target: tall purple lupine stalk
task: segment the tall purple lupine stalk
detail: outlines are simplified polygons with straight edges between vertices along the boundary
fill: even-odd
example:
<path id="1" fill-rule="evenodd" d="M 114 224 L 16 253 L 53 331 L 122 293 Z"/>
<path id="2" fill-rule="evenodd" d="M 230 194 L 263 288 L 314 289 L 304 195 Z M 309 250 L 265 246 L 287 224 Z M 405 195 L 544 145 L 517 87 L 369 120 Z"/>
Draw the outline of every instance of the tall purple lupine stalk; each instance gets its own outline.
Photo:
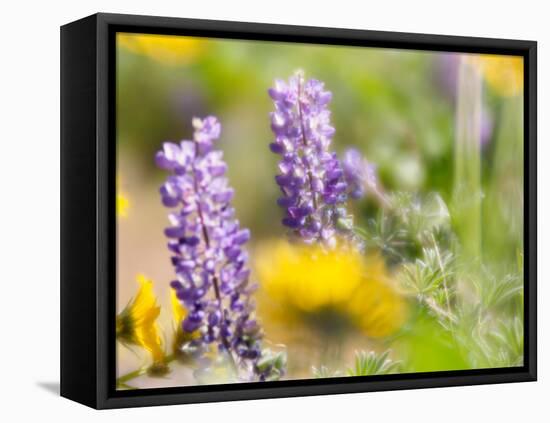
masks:
<path id="1" fill-rule="evenodd" d="M 305 81 L 303 73 L 299 71 L 286 82 L 278 79 L 268 92 L 275 104 L 275 111 L 271 113 L 271 127 L 276 139 L 270 145 L 271 151 L 282 156 L 278 166 L 280 173 L 275 177 L 283 195 L 277 203 L 287 211 L 282 221 L 294 234 L 308 243 L 319 242 L 332 248 L 336 243 L 336 232 L 347 219 L 345 207 L 347 185 L 345 181 L 342 167 L 335 153 L 330 151 L 330 145 L 335 129 L 331 125 L 328 105 L 332 97 L 331 92 L 324 89 L 324 83 L 314 79 Z"/>
<path id="2" fill-rule="evenodd" d="M 249 283 L 250 270 L 247 265 L 248 257 L 243 245 L 250 239 L 250 231 L 240 228 L 231 204 L 233 193 L 224 174 L 227 167 L 222 158 L 222 152 L 213 148 L 214 142 L 220 135 L 221 128 L 217 119 L 211 116 L 204 119 L 193 118 L 194 137 L 192 141 L 185 140 L 178 144 L 166 142 L 156 156 L 156 162 L 159 167 L 171 173 L 160 189 L 163 205 L 176 209 L 168 215 L 171 224 L 164 232 L 169 239 L 168 247 L 172 254 L 172 262 L 177 277 L 170 285 L 188 312 L 182 323 L 183 332 L 195 335 L 185 348 L 199 358 L 209 351 L 220 351 L 239 378 L 261 378 L 256 365 L 261 353 L 260 347 L 261 329 L 253 316 L 254 308 L 249 296 L 253 288 Z"/>

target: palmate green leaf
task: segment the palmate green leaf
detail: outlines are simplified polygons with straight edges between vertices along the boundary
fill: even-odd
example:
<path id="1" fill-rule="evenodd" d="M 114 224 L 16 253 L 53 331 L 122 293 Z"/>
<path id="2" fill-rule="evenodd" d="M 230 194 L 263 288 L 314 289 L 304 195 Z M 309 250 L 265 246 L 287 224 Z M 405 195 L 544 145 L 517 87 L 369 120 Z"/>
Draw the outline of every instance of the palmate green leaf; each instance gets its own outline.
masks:
<path id="1" fill-rule="evenodd" d="M 381 209 L 376 218 L 370 219 L 366 230 L 359 230 L 359 234 L 367 243 L 381 251 L 389 265 L 395 265 L 400 263 L 417 254 L 416 246 L 411 240 L 406 230 L 397 217 L 389 214 Z"/>
<path id="2" fill-rule="evenodd" d="M 511 320 L 500 322 L 495 329 L 488 334 L 489 353 L 492 358 L 492 363 L 495 367 L 506 366 L 521 366 L 523 363 L 524 337 L 524 327 L 522 318 L 516 316 Z"/>
<path id="3" fill-rule="evenodd" d="M 446 239 L 450 234 L 449 215 L 448 208 L 439 194 L 433 193 L 423 196 L 405 192 L 396 192 L 388 196 L 389 208 L 381 209 L 376 217 L 369 220 L 366 229 L 355 228 L 356 234 L 366 240 L 368 245 L 374 246 L 382 252 L 390 266 L 413 260 L 422 255 L 422 249 L 433 245 L 437 238 Z"/>
<path id="4" fill-rule="evenodd" d="M 453 274 L 452 265 L 452 255 L 449 253 L 440 254 L 438 250 L 426 247 L 423 251 L 423 255 L 422 259 L 416 259 L 414 263 L 404 264 L 399 275 L 399 280 L 403 289 L 409 293 L 420 297 L 424 297 L 428 295 L 435 294 L 442 286 L 446 279 L 450 278 Z"/>
<path id="5" fill-rule="evenodd" d="M 331 370 L 326 366 L 323 365 L 318 368 L 313 366 L 312 369 L 313 376 L 316 378 L 323 378 L 338 377 L 342 376 L 341 372 L 339 371 L 333 371 Z"/>
<path id="6" fill-rule="evenodd" d="M 455 287 L 451 287 L 446 290 L 444 288 L 440 288 L 432 293 L 432 298 L 436 305 L 440 307 L 445 308 L 447 307 L 447 299 L 452 297 L 456 295 L 456 290 L 453 288 Z"/>
<path id="7" fill-rule="evenodd" d="M 425 296 L 438 289 L 443 281 L 443 276 L 438 272 L 434 272 L 429 269 L 422 260 L 418 259 L 413 263 L 404 265 L 400 276 L 401 285 L 409 292 L 419 296 Z"/>
<path id="8" fill-rule="evenodd" d="M 448 208 L 446 204 L 439 194 L 434 192 L 422 197 L 406 192 L 397 192 L 392 195 L 390 202 L 394 211 L 399 217 L 409 235 L 421 244 L 425 244 L 426 242 L 434 232 L 448 227 L 450 222 L 450 216 Z"/>
<path id="9" fill-rule="evenodd" d="M 401 364 L 400 362 L 389 359 L 390 349 L 379 354 L 373 351 L 367 352 L 364 351 L 356 352 L 354 367 L 348 368 L 346 374 L 349 376 L 364 376 L 388 374 L 398 372 Z"/>
<path id="10" fill-rule="evenodd" d="M 523 291 L 523 277 L 519 274 L 509 274 L 502 277 L 495 276 L 488 269 L 484 269 L 480 277 L 472 279 L 476 292 L 484 306 L 489 309 L 499 307 L 510 303 L 516 298 L 522 299 Z"/>
<path id="11" fill-rule="evenodd" d="M 479 304 L 467 310 L 462 310 L 456 328 L 455 337 L 460 345 L 461 349 L 468 358 L 471 368 L 485 368 L 521 366 L 523 362 L 524 333 L 522 317 L 507 318 L 500 320 L 493 314 L 487 312 L 483 305 Z"/>
<path id="12" fill-rule="evenodd" d="M 344 373 L 338 370 L 334 371 L 323 365 L 319 367 L 312 367 L 312 372 L 315 378 L 323 378 L 347 376 L 349 377 L 358 376 L 365 376 L 389 374 L 399 372 L 401 367 L 401 362 L 390 359 L 389 356 L 391 351 L 388 350 L 381 353 L 360 351 L 356 352 L 355 359 L 353 367 L 348 368 Z"/>
<path id="13" fill-rule="evenodd" d="M 454 336 L 460 348 L 467 360 L 471 368 L 483 368 L 490 367 L 484 346 L 484 340 L 485 334 L 489 325 L 488 319 L 481 304 L 463 304 L 460 308 L 457 314 L 457 323 L 454 328 Z"/>

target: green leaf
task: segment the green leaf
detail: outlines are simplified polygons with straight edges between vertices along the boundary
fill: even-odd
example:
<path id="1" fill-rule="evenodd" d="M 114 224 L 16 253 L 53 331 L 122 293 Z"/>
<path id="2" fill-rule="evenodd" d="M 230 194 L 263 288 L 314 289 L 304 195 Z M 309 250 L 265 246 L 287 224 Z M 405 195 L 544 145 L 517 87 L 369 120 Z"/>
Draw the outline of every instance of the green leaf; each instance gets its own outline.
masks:
<path id="1" fill-rule="evenodd" d="M 423 251 L 423 255 L 422 259 L 416 259 L 414 263 L 404 264 L 398 277 L 402 287 L 408 292 L 419 297 L 424 297 L 435 293 L 442 285 L 446 278 L 450 278 L 453 274 L 452 265 L 452 255 L 448 253 L 439 254 L 438 250 L 426 247 Z"/>
<path id="2" fill-rule="evenodd" d="M 378 354 L 374 351 L 366 352 L 364 351 L 356 352 L 354 368 L 347 368 L 347 376 L 362 376 L 388 374 L 398 372 L 401 364 L 400 362 L 391 360 L 389 357 L 390 351 L 388 350 Z"/>

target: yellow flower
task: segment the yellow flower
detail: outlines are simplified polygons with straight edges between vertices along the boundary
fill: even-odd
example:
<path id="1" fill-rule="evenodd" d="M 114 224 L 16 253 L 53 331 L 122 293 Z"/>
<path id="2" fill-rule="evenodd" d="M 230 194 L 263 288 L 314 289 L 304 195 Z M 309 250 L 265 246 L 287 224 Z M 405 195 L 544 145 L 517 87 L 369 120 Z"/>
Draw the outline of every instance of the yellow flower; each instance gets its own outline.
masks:
<path id="1" fill-rule="evenodd" d="M 524 66 L 522 57 L 513 56 L 485 55 L 477 56 L 477 63 L 481 70 L 489 86 L 498 94 L 505 97 L 517 95 L 523 93 Z"/>
<path id="2" fill-rule="evenodd" d="M 119 217 L 126 218 L 128 215 L 128 210 L 130 206 L 130 202 L 126 194 L 119 189 L 120 184 L 121 184 L 120 180 L 121 180 L 120 176 L 117 176 L 116 181 L 116 187 L 117 191 L 116 196 L 116 215 Z"/>
<path id="3" fill-rule="evenodd" d="M 139 273 L 137 280 L 140 286 L 139 290 L 135 298 L 131 300 L 121 313 L 117 315 L 116 326 L 117 339 L 125 344 L 137 345 L 143 348 L 149 352 L 153 360 L 153 365 L 157 366 L 164 363 L 165 356 L 159 329 L 157 322 L 160 312 L 160 307 L 154 294 L 153 287 L 153 282 L 143 275 Z"/>
<path id="4" fill-rule="evenodd" d="M 186 64 L 194 60 L 204 47 L 205 41 L 195 38 L 184 36 L 159 35 L 153 34 L 134 34 L 122 33 L 117 35 L 117 39 L 118 45 L 134 53 L 146 56 L 165 64 L 172 65 Z"/>
<path id="5" fill-rule="evenodd" d="M 325 252 L 321 247 L 293 246 L 283 241 L 267 245 L 258 253 L 257 267 L 262 288 L 271 301 L 281 302 L 300 312 L 313 312 L 328 305 L 335 305 L 348 298 L 359 284 L 362 270 L 360 257 L 354 253 L 348 254 L 343 251 Z"/>
<path id="6" fill-rule="evenodd" d="M 116 212 L 117 216 L 122 217 L 124 218 L 128 216 L 129 202 L 129 200 L 124 193 L 118 192 L 117 191 L 116 202 Z"/>
<path id="7" fill-rule="evenodd" d="M 398 294 L 394 287 L 390 283 L 384 261 L 380 256 L 369 257 L 365 271 L 363 275 L 360 287 L 350 299 L 346 306 L 349 313 L 353 318 L 359 328 L 368 335 L 375 338 L 389 335 L 397 331 L 405 321 L 407 317 L 407 310 L 406 303 L 402 296 Z"/>
<path id="8" fill-rule="evenodd" d="M 176 327 L 180 327 L 181 325 L 182 320 L 186 317 L 187 313 L 187 310 L 183 307 L 181 303 L 178 299 L 174 290 L 172 289 L 170 292 L 172 310 Z"/>
<path id="9" fill-rule="evenodd" d="M 361 331 L 371 337 L 380 337 L 390 335 L 403 324 L 406 316 L 406 303 L 391 285 L 383 260 L 379 256 L 364 257 L 357 251 L 350 249 L 327 251 L 317 246 L 295 246 L 283 241 L 268 244 L 260 247 L 257 256 L 256 267 L 261 288 L 259 293 L 260 311 L 265 313 L 267 322 L 278 322 L 291 329 L 296 325 L 305 323 L 329 335 L 350 327 Z"/>

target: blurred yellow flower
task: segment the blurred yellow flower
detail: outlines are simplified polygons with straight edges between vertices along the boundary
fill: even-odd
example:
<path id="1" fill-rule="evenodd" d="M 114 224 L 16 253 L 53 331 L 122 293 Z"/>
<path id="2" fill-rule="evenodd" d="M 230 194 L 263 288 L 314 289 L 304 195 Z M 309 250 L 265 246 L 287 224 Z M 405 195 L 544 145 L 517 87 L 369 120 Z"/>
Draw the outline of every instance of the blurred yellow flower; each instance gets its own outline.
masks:
<path id="1" fill-rule="evenodd" d="M 490 87 L 498 94 L 505 97 L 518 95 L 523 92 L 524 73 L 523 58 L 516 56 L 482 55 L 477 57 L 477 62 L 481 69 L 485 79 Z"/>
<path id="2" fill-rule="evenodd" d="M 380 256 L 369 257 L 366 265 L 359 289 L 357 289 L 346 305 L 348 311 L 353 318 L 359 328 L 365 333 L 371 337 L 383 337 L 392 334 L 400 328 L 407 318 L 407 310 L 406 303 L 402 296 L 398 294 L 395 288 L 390 283 L 384 261 Z"/>
<path id="3" fill-rule="evenodd" d="M 128 212 L 129 206 L 130 205 L 129 200 L 124 193 L 118 192 L 117 191 L 116 202 L 116 213 L 118 217 L 122 217 L 124 218 L 128 216 Z"/>
<path id="4" fill-rule="evenodd" d="M 121 182 L 121 177 L 117 174 L 116 183 L 116 191 L 117 189 L 116 198 L 116 213 L 117 217 L 127 218 L 128 212 L 130 206 L 130 202 L 126 194 L 119 189 Z"/>
<path id="5" fill-rule="evenodd" d="M 352 249 L 325 251 L 322 247 L 292 245 L 284 241 L 265 244 L 260 247 L 257 254 L 256 267 L 261 288 L 259 294 L 260 308 L 267 320 L 282 322 L 291 328 L 300 323 L 310 324 L 327 331 L 341 330 L 340 323 L 343 323 L 361 331 L 369 337 L 383 337 L 395 332 L 404 322 L 406 315 L 406 302 L 391 285 L 383 260 L 378 256 L 364 257 L 358 252 Z"/>
<path id="6" fill-rule="evenodd" d="M 194 60 L 204 47 L 205 41 L 197 38 L 182 36 L 161 35 L 153 34 L 133 34 L 121 33 L 117 35 L 117 41 L 118 45 L 134 53 L 146 56 L 165 64 L 172 65 L 186 64 Z"/>
<path id="7" fill-rule="evenodd" d="M 173 315 L 176 328 L 180 326 L 182 321 L 187 314 L 187 310 L 183 306 L 177 297 L 173 288 L 170 292 L 170 296 L 172 308 Z"/>
<path id="8" fill-rule="evenodd" d="M 139 274 L 136 279 L 140 286 L 139 290 L 135 298 L 131 300 L 121 313 L 117 315 L 116 324 L 116 331 L 117 339 L 125 344 L 136 345 L 140 346 L 149 352 L 153 360 L 153 365 L 157 366 L 164 363 L 165 356 L 162 344 L 159 327 L 156 321 L 160 313 L 160 307 L 154 294 L 153 287 L 153 282 L 143 275 Z"/>

